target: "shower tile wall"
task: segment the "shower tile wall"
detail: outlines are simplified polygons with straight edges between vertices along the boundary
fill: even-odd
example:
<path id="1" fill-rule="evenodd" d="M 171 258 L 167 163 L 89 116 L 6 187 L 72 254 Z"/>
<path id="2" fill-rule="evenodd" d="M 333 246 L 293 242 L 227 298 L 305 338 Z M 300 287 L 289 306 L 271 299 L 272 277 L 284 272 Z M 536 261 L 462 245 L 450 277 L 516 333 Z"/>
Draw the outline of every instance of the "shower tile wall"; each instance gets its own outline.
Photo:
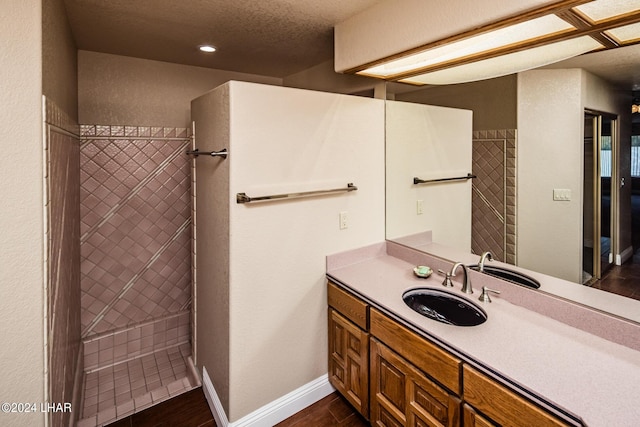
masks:
<path id="1" fill-rule="evenodd" d="M 47 293 L 48 299 L 47 328 L 49 383 L 47 402 L 71 402 L 74 409 L 80 405 L 78 395 L 74 395 L 74 388 L 79 387 L 82 370 L 80 331 L 80 225 L 79 196 L 80 181 L 79 170 L 80 144 L 77 124 L 53 103 L 45 98 L 45 119 L 46 123 L 45 144 L 46 163 L 45 184 L 47 197 L 45 215 L 46 220 L 47 264 Z M 65 412 L 51 412 L 49 416 L 49 426 L 67 426 L 73 413 Z"/>
<path id="2" fill-rule="evenodd" d="M 472 251 L 478 254 L 488 250 L 492 253 L 495 259 L 513 264 L 517 262 L 516 245 L 516 149 L 517 133 L 515 129 L 497 130 L 473 131 L 473 174 L 478 177 L 473 180 L 472 207 Z"/>
<path id="3" fill-rule="evenodd" d="M 192 294 L 191 263 L 191 231 L 190 164 L 185 152 L 189 146 L 190 129 L 181 128 L 82 125 L 80 156 L 81 189 L 80 194 L 81 222 L 81 298 L 82 314 L 81 323 L 84 346 L 85 402 L 82 415 L 83 421 L 109 420 L 126 415 L 117 413 L 116 402 L 125 412 L 136 407 L 135 400 L 147 393 L 165 398 L 170 394 L 166 387 L 172 382 L 172 392 L 185 390 L 176 383 L 183 379 L 167 374 L 161 382 L 149 381 L 141 388 L 138 383 L 140 378 L 128 378 L 127 391 L 122 378 L 116 387 L 113 371 L 122 372 L 136 360 L 179 350 L 180 360 L 187 360 L 190 355 L 190 323 Z M 109 379 L 99 387 L 88 387 L 97 378 Z"/>

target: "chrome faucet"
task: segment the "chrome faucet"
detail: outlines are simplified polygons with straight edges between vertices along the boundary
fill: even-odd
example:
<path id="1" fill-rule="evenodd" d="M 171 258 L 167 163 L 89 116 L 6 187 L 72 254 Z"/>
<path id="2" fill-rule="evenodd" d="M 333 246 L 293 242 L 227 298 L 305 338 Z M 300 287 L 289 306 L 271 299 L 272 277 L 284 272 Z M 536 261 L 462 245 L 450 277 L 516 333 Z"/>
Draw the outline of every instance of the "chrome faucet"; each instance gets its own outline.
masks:
<path id="1" fill-rule="evenodd" d="M 450 276 L 454 276 L 458 268 L 462 266 L 463 274 L 463 279 L 462 292 L 469 294 L 472 294 L 473 292 L 471 281 L 468 274 L 467 267 L 462 263 L 458 262 L 453 265 Z"/>
<path id="2" fill-rule="evenodd" d="M 484 272 L 484 263 L 487 261 L 491 261 L 493 260 L 492 255 L 489 251 L 484 251 L 486 252 L 483 252 L 480 258 L 480 260 L 478 264 L 478 269 L 480 272 Z"/>

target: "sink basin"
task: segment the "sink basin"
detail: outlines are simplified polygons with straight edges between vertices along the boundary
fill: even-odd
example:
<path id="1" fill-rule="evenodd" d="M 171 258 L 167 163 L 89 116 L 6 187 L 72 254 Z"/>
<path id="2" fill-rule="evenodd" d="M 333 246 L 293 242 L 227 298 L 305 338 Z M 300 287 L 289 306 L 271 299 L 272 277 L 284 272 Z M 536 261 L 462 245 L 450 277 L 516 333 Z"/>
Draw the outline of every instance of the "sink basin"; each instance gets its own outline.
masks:
<path id="1" fill-rule="evenodd" d="M 417 288 L 406 291 L 403 295 L 404 302 L 412 309 L 422 315 L 431 319 L 447 324 L 459 326 L 474 326 L 484 323 L 487 319 L 487 314 L 479 307 L 467 299 L 444 290 L 429 288 Z"/>
<path id="2" fill-rule="evenodd" d="M 535 279 L 522 273 L 521 273 L 501 267 L 488 265 L 484 265 L 484 273 L 499 278 L 521 285 L 527 287 L 536 289 L 540 288 L 540 283 Z M 468 267 L 478 272 L 478 265 L 472 265 Z"/>

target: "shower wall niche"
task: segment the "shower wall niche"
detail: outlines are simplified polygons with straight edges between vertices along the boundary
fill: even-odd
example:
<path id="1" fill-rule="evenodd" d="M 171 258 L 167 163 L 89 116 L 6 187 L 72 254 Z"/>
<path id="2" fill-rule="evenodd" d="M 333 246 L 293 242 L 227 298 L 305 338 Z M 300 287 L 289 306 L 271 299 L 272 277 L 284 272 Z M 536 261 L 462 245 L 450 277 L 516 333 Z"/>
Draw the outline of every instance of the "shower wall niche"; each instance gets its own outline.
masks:
<path id="1" fill-rule="evenodd" d="M 190 144 L 190 129 L 183 128 L 89 125 L 81 125 L 80 169 L 81 255 L 81 326 L 84 349 L 84 391 L 80 425 L 99 425 L 121 418 L 193 387 L 198 381 L 190 369 L 191 345 L 190 325 L 192 296 L 191 243 L 190 164 L 185 152 Z"/>

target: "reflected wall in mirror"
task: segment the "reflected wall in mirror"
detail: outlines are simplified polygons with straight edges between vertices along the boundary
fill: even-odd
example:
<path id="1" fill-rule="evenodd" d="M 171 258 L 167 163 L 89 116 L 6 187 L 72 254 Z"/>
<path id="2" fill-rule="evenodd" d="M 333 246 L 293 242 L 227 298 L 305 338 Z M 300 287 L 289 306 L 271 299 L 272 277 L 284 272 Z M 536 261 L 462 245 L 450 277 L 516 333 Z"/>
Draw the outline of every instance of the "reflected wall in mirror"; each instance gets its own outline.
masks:
<path id="1" fill-rule="evenodd" d="M 620 90 L 603 78 L 581 68 L 538 69 L 490 80 L 450 86 L 431 86 L 395 94 L 395 100 L 473 110 L 473 133 L 513 129 L 516 135 L 514 150 L 516 154 L 514 180 L 517 193 L 513 210 L 515 253 L 511 259 L 505 254 L 503 261 L 578 284 L 583 281 L 583 209 L 584 111 L 590 109 L 608 113 L 617 118 L 616 131 L 619 138 L 617 148 L 612 154 L 619 166 L 610 179 L 615 182 L 631 182 L 630 166 L 631 162 L 631 90 Z M 611 233 L 615 237 L 611 249 L 614 261 L 619 264 L 633 255 L 631 235 L 631 185 L 616 186 L 612 187 L 616 196 L 617 213 Z M 554 199 L 554 190 L 567 190 L 565 200 Z M 432 230 L 434 242 L 444 244 L 448 243 L 438 237 L 438 230 Z M 393 231 L 393 217 L 387 216 L 387 226 Z M 387 170 L 387 175 L 395 173 Z"/>
<path id="2" fill-rule="evenodd" d="M 386 157 L 386 235 L 389 240 L 431 230 L 435 240 L 446 242 L 451 247 L 468 252 L 471 248 L 471 183 L 469 179 L 449 180 L 450 178 L 465 177 L 472 171 L 472 159 L 471 136 L 472 130 L 471 111 L 466 110 L 393 101 L 386 101 Z"/>

